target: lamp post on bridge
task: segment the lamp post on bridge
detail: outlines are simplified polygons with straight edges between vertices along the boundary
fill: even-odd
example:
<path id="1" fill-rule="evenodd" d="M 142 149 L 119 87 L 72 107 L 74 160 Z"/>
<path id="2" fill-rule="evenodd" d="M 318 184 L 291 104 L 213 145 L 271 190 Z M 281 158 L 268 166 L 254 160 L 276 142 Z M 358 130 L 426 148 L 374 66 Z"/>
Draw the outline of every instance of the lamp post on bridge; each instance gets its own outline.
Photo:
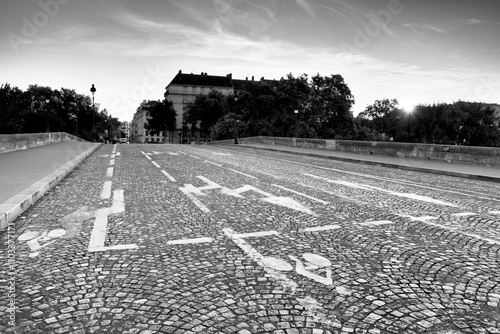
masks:
<path id="1" fill-rule="evenodd" d="M 46 102 L 47 112 L 46 127 L 46 131 L 47 133 L 50 132 L 50 122 L 49 124 L 50 110 L 48 105 L 50 101 L 49 97 L 48 99 L 47 97 L 45 101 Z"/>
<path id="2" fill-rule="evenodd" d="M 96 91 L 96 87 L 95 89 L 94 84 L 92 84 L 90 91 L 92 94 L 92 129 L 93 137 L 94 141 L 96 141 L 95 124 L 95 111 L 94 98 L 94 94 Z"/>

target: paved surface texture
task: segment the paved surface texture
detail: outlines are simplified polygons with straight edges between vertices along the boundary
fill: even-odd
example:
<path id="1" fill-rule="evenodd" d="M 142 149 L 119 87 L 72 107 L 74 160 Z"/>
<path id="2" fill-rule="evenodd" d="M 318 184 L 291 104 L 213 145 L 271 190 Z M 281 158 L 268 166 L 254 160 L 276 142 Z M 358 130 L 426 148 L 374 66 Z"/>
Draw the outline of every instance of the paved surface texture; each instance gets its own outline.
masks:
<path id="1" fill-rule="evenodd" d="M 68 172 L 99 147 L 100 144 L 85 142 L 60 142 L 62 143 L 51 144 L 20 151 L 12 152 L 0 155 L 0 223 L 2 230 L 7 222 L 6 216 L 9 215 L 9 221 L 16 217 L 64 177 Z"/>
<path id="2" fill-rule="evenodd" d="M 1 234 L 2 279 L 8 298 L 0 298 L 0 332 L 11 333 L 310 333 L 500 333 L 500 187 L 498 183 L 275 152 L 258 151 L 242 147 L 170 145 L 103 145 L 12 224 L 12 228 Z"/>

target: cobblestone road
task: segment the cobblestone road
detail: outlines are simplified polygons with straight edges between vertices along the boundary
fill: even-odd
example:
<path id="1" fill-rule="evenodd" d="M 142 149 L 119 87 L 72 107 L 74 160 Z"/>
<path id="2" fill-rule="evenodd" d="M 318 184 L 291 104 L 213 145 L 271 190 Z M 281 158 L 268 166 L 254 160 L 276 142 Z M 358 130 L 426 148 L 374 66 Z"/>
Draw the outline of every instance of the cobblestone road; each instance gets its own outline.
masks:
<path id="1" fill-rule="evenodd" d="M 350 333 L 500 333 L 500 184 L 247 149 L 180 145 L 104 145 L 15 222 L 16 229 L 1 234 L 2 277 L 5 293 L 15 286 L 15 295 L 0 299 L 0 333 L 275 333 L 291 334 Z M 11 323 L 13 302 L 16 307 L 14 328 Z M 7 252 L 15 247 L 15 257 L 7 259 Z"/>

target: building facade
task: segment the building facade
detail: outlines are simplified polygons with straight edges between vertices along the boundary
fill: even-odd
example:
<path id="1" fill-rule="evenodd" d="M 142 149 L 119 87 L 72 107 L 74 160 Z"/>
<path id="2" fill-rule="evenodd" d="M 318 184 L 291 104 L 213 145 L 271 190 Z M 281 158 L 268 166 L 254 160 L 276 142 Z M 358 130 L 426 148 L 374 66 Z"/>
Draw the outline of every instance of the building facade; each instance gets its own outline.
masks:
<path id="1" fill-rule="evenodd" d="M 147 113 L 147 106 L 156 104 L 161 102 L 160 101 L 148 100 L 144 100 L 141 104 L 137 109 L 132 121 L 130 125 L 130 141 L 136 143 L 162 143 L 164 139 L 163 132 L 158 135 L 150 135 L 148 131 L 145 127 L 148 118 Z"/>

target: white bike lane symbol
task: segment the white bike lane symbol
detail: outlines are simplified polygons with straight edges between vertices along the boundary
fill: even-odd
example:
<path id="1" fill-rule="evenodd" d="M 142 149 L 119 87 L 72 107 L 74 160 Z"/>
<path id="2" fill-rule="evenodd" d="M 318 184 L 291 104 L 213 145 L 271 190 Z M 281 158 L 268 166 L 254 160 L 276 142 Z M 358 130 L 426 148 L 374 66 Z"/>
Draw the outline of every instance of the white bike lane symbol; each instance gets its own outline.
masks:
<path id="1" fill-rule="evenodd" d="M 66 234 L 66 229 L 55 229 L 48 232 L 44 230 L 41 234 L 36 231 L 27 231 L 20 235 L 18 238 L 19 241 L 27 241 L 27 244 L 31 251 L 28 257 L 35 257 L 39 255 L 39 250 L 48 246 L 56 241 L 55 239 L 59 238 Z"/>

